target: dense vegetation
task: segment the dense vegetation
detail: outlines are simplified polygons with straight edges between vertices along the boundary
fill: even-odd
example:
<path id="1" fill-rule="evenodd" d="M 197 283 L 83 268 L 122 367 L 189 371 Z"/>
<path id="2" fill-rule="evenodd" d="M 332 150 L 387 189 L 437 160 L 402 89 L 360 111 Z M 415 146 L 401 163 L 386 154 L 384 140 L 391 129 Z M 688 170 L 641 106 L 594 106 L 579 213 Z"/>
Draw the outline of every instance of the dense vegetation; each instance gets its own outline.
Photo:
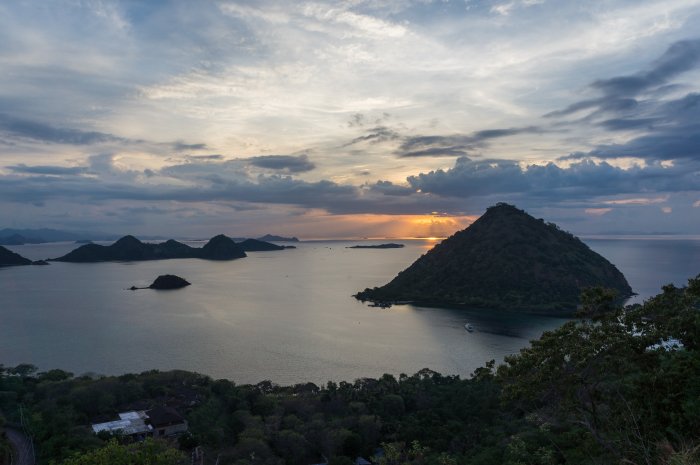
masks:
<path id="1" fill-rule="evenodd" d="M 612 293 L 598 289 L 586 292 L 582 309 L 586 317 L 547 333 L 497 368 L 492 361 L 476 371 L 470 379 L 441 375 L 426 369 L 415 374 L 333 383 L 320 387 L 310 383 L 281 388 L 269 382 L 241 386 L 189 372 L 151 372 L 113 377 L 75 377 L 59 369 L 39 373 L 29 364 L 0 371 L 0 407 L 9 421 L 17 421 L 21 405 L 44 464 L 52 460 L 70 465 L 92 463 L 180 463 L 183 457 L 167 447 L 180 447 L 186 452 L 197 444 L 203 446 L 209 463 L 232 464 L 310 464 L 329 459 L 331 465 L 348 463 L 357 456 L 375 456 L 380 465 L 575 464 L 665 464 L 687 465 L 700 463 L 700 275 L 685 288 L 664 287 L 663 292 L 642 305 L 618 308 Z M 156 442 L 133 446 L 92 435 L 86 427 L 92 421 L 108 419 L 119 411 L 165 403 L 174 406 L 189 419 L 191 434 L 170 445 Z M 123 457 L 113 462 L 107 457 Z"/>
<path id="2" fill-rule="evenodd" d="M 594 252 L 576 237 L 559 229 L 556 225 L 536 219 L 511 205 L 501 203 L 491 208 L 468 228 L 455 234 L 433 248 L 383 287 L 364 290 L 355 296 L 361 300 L 386 301 L 409 301 L 431 305 L 463 305 L 473 307 L 522 309 L 532 311 L 573 313 L 579 303 L 580 292 L 589 287 L 600 286 L 616 290 L 620 298 L 628 298 L 633 292 L 621 272 L 605 258 Z"/>

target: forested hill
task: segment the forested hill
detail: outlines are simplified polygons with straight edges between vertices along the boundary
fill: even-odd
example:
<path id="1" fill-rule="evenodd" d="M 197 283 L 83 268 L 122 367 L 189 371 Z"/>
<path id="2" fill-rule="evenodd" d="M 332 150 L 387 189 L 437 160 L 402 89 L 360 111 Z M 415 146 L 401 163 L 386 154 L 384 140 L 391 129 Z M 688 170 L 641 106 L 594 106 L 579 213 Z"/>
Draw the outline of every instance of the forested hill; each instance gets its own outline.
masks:
<path id="1" fill-rule="evenodd" d="M 490 361 L 469 379 L 441 375 L 426 368 L 411 376 L 402 375 L 327 384 L 320 387 L 308 382 L 283 388 L 267 381 L 254 385 L 237 386 L 233 382 L 181 371 L 163 372 L 154 371 L 113 377 L 75 376 L 60 369 L 39 373 L 30 364 L 0 369 L 0 422 L 20 422 L 20 405 L 28 431 L 33 435 L 41 463 L 69 465 L 128 463 L 168 465 L 188 464 L 194 446 L 200 445 L 211 465 L 308 465 L 329 459 L 329 465 L 351 465 L 358 455 L 378 465 L 487 465 L 622 464 L 697 465 L 700 461 L 700 275 L 685 288 L 665 287 L 663 293 L 642 304 L 621 309 L 605 292 L 588 292 L 582 309 L 590 316 L 603 315 L 594 319 L 572 321 L 546 334 L 498 367 Z M 147 409 L 164 404 L 175 408 L 188 419 L 191 434 L 181 437 L 178 443 L 152 442 L 131 444 L 118 438 L 92 435 L 88 425 L 131 409 Z"/>
<path id="2" fill-rule="evenodd" d="M 620 271 L 606 259 L 593 251 L 576 237 L 541 219 L 536 219 L 512 205 L 497 203 L 469 227 L 446 239 L 420 258 L 385 286 L 359 292 L 356 297 L 361 300 L 388 301 L 410 301 L 418 303 L 441 305 L 465 305 L 477 307 L 518 309 L 543 312 L 573 313 L 578 303 L 581 292 L 588 287 L 599 286 L 614 289 L 620 298 L 629 297 L 633 291 Z"/>

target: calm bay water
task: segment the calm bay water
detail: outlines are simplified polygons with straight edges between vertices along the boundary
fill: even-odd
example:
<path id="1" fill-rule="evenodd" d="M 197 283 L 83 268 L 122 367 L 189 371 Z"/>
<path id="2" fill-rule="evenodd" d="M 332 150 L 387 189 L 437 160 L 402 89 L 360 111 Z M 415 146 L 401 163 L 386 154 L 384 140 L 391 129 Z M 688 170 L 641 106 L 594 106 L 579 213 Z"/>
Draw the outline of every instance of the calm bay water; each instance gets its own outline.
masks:
<path id="1" fill-rule="evenodd" d="M 125 263 L 78 264 L 56 263 L 46 266 L 0 268 L 0 363 L 11 365 L 26 361 L 43 369 L 62 368 L 79 374 L 87 372 L 117 374 L 154 369 L 187 369 L 248 384 L 267 379 L 283 384 L 375 377 L 385 373 L 413 373 L 425 367 L 447 374 L 467 375 L 485 362 L 517 351 L 543 332 L 563 324 L 563 319 L 520 314 L 397 306 L 387 309 L 368 308 L 351 297 L 356 291 L 385 283 L 433 245 L 426 241 L 404 241 L 405 249 L 345 249 L 356 242 L 301 242 L 296 250 L 250 253 L 248 258 L 225 263 L 191 259 Z M 681 285 L 700 272 L 700 240 L 627 240 L 591 239 L 584 241 L 619 267 L 639 295 L 637 302 L 656 293 L 665 282 Z M 127 291 L 131 285 L 148 285 L 157 275 L 168 273 L 180 275 L 194 284 L 179 291 Z M 32 260 L 60 256 L 77 245 L 65 243 L 10 247 Z M 463 329 L 467 321 L 477 329 L 471 334 Z"/>

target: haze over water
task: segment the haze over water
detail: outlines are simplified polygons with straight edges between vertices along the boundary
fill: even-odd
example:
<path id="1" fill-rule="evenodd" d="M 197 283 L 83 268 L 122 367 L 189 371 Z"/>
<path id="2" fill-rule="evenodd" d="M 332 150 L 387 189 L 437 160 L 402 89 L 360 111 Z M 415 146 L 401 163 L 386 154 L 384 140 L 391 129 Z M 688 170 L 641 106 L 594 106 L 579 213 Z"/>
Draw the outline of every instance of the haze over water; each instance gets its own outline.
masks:
<path id="1" fill-rule="evenodd" d="M 408 305 L 382 309 L 367 307 L 350 296 L 358 290 L 384 284 L 432 246 L 431 241 L 404 241 L 404 249 L 345 249 L 356 242 L 337 241 L 296 243 L 297 249 L 274 252 L 256 252 L 241 260 L 219 262 L 191 259 L 142 262 L 85 264 L 53 263 L 49 266 L 0 268 L 0 363 L 11 365 L 23 362 L 37 364 L 41 369 L 62 368 L 79 374 L 89 372 L 116 374 L 154 369 L 187 369 L 248 384 L 268 379 L 281 384 L 375 377 L 384 373 L 411 374 L 426 367 L 442 373 L 466 376 L 486 361 L 514 353 L 543 332 L 563 324 L 563 319 L 502 312 L 421 308 Z M 635 240 L 589 239 L 584 241 L 619 267 L 639 296 L 632 301 L 640 301 L 659 292 L 660 286 L 667 283 L 682 285 L 699 271 L 700 240 Z M 178 274 L 194 284 L 179 291 L 127 291 L 131 285 L 148 285 L 158 274 Z M 66 243 L 10 247 L 30 259 L 57 257 L 78 246 Z M 471 334 L 463 329 L 467 321 L 477 329 Z"/>

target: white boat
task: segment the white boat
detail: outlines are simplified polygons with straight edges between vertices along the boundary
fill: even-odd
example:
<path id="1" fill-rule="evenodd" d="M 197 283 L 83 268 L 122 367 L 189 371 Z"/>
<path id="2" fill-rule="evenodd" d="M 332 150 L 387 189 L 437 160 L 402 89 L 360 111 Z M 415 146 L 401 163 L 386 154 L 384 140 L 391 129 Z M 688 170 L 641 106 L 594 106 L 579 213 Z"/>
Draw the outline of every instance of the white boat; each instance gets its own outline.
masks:
<path id="1" fill-rule="evenodd" d="M 474 331 L 474 327 L 470 324 L 468 324 L 468 323 L 464 325 L 465 329 L 469 332 L 473 332 Z"/>

